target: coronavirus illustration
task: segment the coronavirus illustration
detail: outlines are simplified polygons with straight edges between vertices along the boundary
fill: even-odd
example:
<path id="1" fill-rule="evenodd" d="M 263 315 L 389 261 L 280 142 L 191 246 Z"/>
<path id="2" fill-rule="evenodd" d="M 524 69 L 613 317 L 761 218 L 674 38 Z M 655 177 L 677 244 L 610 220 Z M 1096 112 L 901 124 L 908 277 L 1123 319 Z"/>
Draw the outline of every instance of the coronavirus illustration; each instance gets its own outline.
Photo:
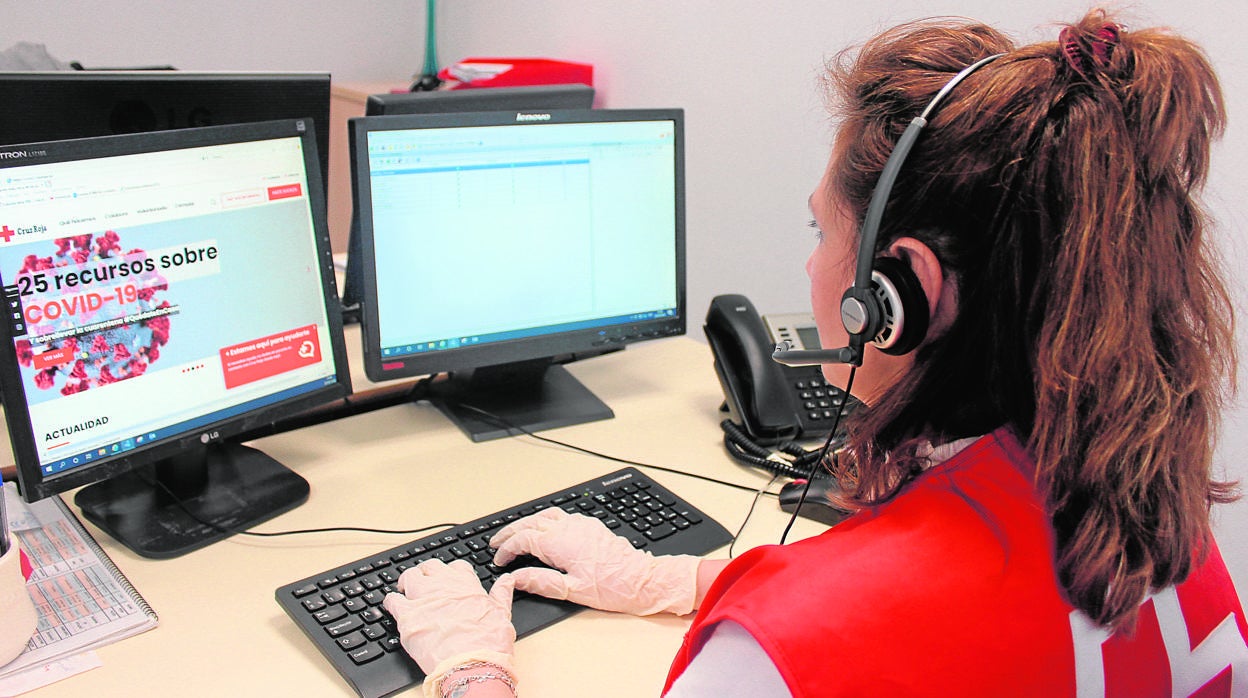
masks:
<path id="1" fill-rule="evenodd" d="M 168 343 L 170 334 L 169 303 L 159 297 L 169 286 L 140 248 L 121 253 L 120 236 L 111 229 L 99 235 L 86 234 L 52 240 L 55 250 L 48 256 L 26 255 L 17 277 L 23 292 L 23 310 L 28 327 L 27 338 L 17 341 L 17 355 L 23 366 L 35 369 L 34 385 L 41 390 L 57 390 L 65 396 L 144 374 L 160 356 L 160 348 Z"/>

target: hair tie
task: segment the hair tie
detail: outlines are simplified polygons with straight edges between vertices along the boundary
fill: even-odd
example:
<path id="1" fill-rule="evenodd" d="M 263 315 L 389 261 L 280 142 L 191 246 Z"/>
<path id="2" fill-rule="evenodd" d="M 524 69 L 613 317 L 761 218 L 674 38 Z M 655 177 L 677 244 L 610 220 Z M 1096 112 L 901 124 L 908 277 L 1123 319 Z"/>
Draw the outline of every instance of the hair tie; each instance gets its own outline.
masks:
<path id="1" fill-rule="evenodd" d="M 1070 26 L 1063 28 L 1059 35 L 1059 43 L 1063 57 L 1071 68 L 1080 75 L 1086 77 L 1094 66 L 1089 64 L 1089 50 L 1091 59 L 1099 66 L 1107 63 L 1115 46 L 1119 45 L 1121 28 L 1117 23 L 1105 22 L 1085 45 L 1081 40 L 1076 27 Z"/>

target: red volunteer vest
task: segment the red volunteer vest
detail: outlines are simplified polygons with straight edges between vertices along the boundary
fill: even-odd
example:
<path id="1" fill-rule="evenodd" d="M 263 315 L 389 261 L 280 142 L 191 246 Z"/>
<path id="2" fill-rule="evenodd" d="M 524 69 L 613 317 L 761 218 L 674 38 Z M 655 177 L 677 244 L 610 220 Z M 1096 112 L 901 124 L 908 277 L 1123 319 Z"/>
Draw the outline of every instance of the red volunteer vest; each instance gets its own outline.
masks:
<path id="1" fill-rule="evenodd" d="M 997 430 L 925 473 L 892 503 L 859 514 L 819 536 L 788 545 L 756 548 L 735 559 L 713 584 L 671 668 L 665 689 L 682 673 L 718 621 L 731 619 L 746 628 L 771 658 L 794 696 L 1096 696 L 1141 698 L 1176 695 L 1248 696 L 1248 623 L 1216 545 L 1186 582 L 1158 593 L 1143 603 L 1135 635 L 1108 634 L 1068 604 L 1055 578 L 1051 527 L 1030 478 L 1033 462 L 1010 430 Z"/>

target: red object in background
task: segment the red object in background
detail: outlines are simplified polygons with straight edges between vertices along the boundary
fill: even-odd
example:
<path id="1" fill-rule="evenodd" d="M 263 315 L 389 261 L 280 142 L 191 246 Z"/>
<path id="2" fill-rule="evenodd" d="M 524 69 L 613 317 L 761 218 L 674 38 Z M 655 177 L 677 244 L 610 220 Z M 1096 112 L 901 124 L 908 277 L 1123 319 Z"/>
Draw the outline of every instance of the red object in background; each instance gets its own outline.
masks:
<path id="1" fill-rule="evenodd" d="M 593 66 L 589 64 L 540 58 L 468 58 L 439 71 L 438 77 L 450 85 L 449 89 L 513 86 L 567 84 L 579 83 L 593 86 Z"/>
<path id="2" fill-rule="evenodd" d="M 19 548 L 18 553 L 19 551 L 20 564 L 23 576 L 28 581 L 33 572 L 33 568 L 25 552 Z"/>

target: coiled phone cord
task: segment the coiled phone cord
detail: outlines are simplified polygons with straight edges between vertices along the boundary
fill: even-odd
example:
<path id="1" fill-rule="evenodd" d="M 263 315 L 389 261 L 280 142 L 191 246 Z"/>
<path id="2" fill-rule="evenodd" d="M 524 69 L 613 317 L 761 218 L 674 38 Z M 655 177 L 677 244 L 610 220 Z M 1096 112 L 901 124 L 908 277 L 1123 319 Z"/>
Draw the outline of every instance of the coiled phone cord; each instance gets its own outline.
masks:
<path id="1" fill-rule="evenodd" d="M 829 472 L 817 467 L 825 451 L 823 447 L 809 450 L 794 442 L 783 442 L 770 449 L 757 443 L 739 426 L 730 420 L 725 419 L 721 423 L 726 451 L 735 459 L 749 466 L 761 468 L 773 474 L 793 479 L 813 477 L 820 479 L 830 477 Z"/>

